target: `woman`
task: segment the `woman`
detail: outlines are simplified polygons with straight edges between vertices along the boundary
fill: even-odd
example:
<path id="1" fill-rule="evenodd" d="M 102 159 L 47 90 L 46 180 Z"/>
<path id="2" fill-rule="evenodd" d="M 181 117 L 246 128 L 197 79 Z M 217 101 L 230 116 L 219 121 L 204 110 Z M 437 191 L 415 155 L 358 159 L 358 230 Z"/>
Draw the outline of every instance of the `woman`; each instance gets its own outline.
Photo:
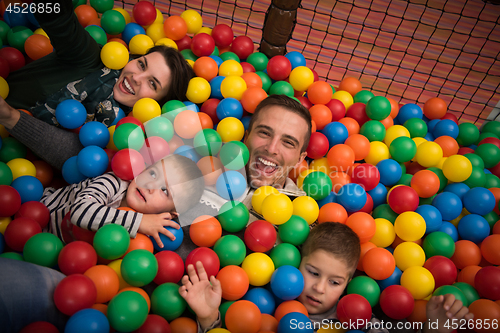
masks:
<path id="1" fill-rule="evenodd" d="M 181 54 L 174 49 L 162 46 L 153 47 L 147 54 L 133 59 L 121 70 L 111 70 L 103 65 L 100 58 L 100 47 L 80 24 L 74 12 L 71 0 L 59 0 L 61 11 L 57 13 L 39 13 L 35 14 L 40 25 L 48 35 L 54 48 L 54 52 L 25 66 L 9 75 L 8 80 L 10 92 L 6 101 L 0 99 L 0 122 L 13 136 L 30 149 L 33 153 L 60 170 L 68 158 L 76 155 L 83 148 L 77 134 L 52 126 L 57 124 L 54 114 L 57 104 L 64 100 L 71 98 L 81 101 L 87 109 L 88 115 L 87 120 L 97 120 L 109 126 L 114 120 L 120 107 L 127 114 L 137 100 L 147 97 L 152 98 L 162 104 L 171 99 L 184 100 L 188 84 L 194 73 Z M 35 117 L 30 117 L 16 109 L 28 109 Z M 36 3 L 44 1 L 35 0 Z"/>

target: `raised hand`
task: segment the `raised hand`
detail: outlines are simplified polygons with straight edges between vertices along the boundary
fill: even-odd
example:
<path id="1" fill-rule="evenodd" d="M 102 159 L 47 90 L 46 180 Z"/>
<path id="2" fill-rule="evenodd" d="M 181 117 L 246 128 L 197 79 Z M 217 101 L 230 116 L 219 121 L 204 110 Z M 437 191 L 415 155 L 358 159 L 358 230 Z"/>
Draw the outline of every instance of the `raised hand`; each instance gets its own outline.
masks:
<path id="1" fill-rule="evenodd" d="M 455 328 L 461 324 L 461 320 L 468 320 L 473 319 L 474 315 L 470 313 L 467 307 L 464 307 L 461 301 L 456 299 L 453 294 L 445 294 L 447 295 L 434 296 L 427 302 L 426 311 L 428 321 L 426 325 L 425 332 L 432 332 L 447 333 L 452 332 Z"/>

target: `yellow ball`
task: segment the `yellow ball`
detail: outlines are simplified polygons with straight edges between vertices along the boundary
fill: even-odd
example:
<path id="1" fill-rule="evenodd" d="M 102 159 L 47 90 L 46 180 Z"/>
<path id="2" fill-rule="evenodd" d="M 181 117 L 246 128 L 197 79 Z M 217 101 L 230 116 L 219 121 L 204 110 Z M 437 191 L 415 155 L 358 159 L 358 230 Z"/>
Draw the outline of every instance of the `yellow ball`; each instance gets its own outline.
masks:
<path id="1" fill-rule="evenodd" d="M 274 264 L 272 260 L 267 254 L 255 252 L 248 255 L 243 261 L 241 265 L 242 269 L 246 272 L 249 278 L 249 284 L 253 286 L 263 286 L 270 282 L 271 277 L 275 269 Z"/>
<path id="2" fill-rule="evenodd" d="M 119 290 L 126 288 L 132 287 L 132 285 L 128 284 L 124 279 L 121 273 L 121 267 L 122 259 L 118 259 L 109 263 L 107 266 L 111 268 L 117 273 L 119 280 Z"/>
<path id="3" fill-rule="evenodd" d="M 125 9 L 116 7 L 112 9 L 115 10 L 121 13 L 125 19 L 126 24 L 131 23 L 131 17 L 127 11 Z"/>
<path id="4" fill-rule="evenodd" d="M 191 67 L 192 69 L 194 66 L 195 61 L 194 63 L 194 61 L 190 59 L 186 59 L 186 61 Z"/>
<path id="5" fill-rule="evenodd" d="M 402 240 L 411 242 L 419 239 L 423 237 L 425 233 L 426 228 L 426 224 L 424 218 L 419 214 L 415 212 L 409 211 L 400 214 L 396 219 L 394 224 L 395 232 Z"/>
<path id="6" fill-rule="evenodd" d="M 218 125 L 216 130 L 221 137 L 222 142 L 239 141 L 243 139 L 244 133 L 245 131 L 243 123 L 237 118 L 233 117 L 226 117 L 220 121 Z"/>
<path id="7" fill-rule="evenodd" d="M 176 43 L 172 39 L 165 37 L 156 41 L 155 44 L 156 46 L 160 45 L 164 45 L 168 47 L 174 48 L 174 49 L 178 50 L 178 47 Z"/>
<path id="8" fill-rule="evenodd" d="M 231 333 L 231 332 L 223 328 L 215 328 L 210 330 L 206 333 Z"/>
<path id="9" fill-rule="evenodd" d="M 306 91 L 309 87 L 314 81 L 314 75 L 311 69 L 305 66 L 298 66 L 292 70 L 289 76 L 289 81 L 293 88 L 297 91 Z"/>
<path id="10" fill-rule="evenodd" d="M 397 266 L 400 270 L 404 271 L 409 268 L 414 266 L 418 266 L 422 267 L 424 265 L 426 258 L 423 248 L 419 245 L 413 242 L 403 242 L 396 247 L 393 254 Z"/>
<path id="11" fill-rule="evenodd" d="M 301 196 L 296 198 L 292 201 L 293 207 L 293 215 L 297 215 L 305 219 L 308 224 L 310 225 L 316 221 L 319 215 L 319 207 L 317 201 L 312 198 L 308 196 Z"/>
<path id="12" fill-rule="evenodd" d="M 189 34 L 196 34 L 201 29 L 203 24 L 203 20 L 201 16 L 197 11 L 190 9 L 185 11 L 180 15 L 182 19 L 183 18 L 187 25 Z"/>
<path id="13" fill-rule="evenodd" d="M 38 34 L 43 35 L 48 38 L 50 39 L 46 32 L 43 30 L 45 29 L 39 28 L 35 30 L 34 33 L 34 34 Z"/>
<path id="14" fill-rule="evenodd" d="M 129 49 L 131 54 L 137 54 L 142 55 L 146 54 L 149 49 L 153 47 L 154 47 L 154 43 L 152 39 L 148 36 L 143 34 L 138 34 L 131 39 L 129 43 Z"/>
<path id="15" fill-rule="evenodd" d="M 247 90 L 247 85 L 245 81 L 242 77 L 238 76 L 230 76 L 225 78 L 224 78 L 221 84 L 221 93 L 224 98 L 234 98 L 240 101 L 243 94 Z"/>
<path id="16" fill-rule="evenodd" d="M 382 218 L 376 218 L 375 221 L 376 226 L 376 230 L 374 235 L 370 241 L 378 247 L 388 247 L 394 242 L 395 238 L 395 233 L 393 224 L 389 220 Z"/>
<path id="17" fill-rule="evenodd" d="M 415 157 L 416 161 L 422 166 L 426 168 L 436 166 L 439 162 L 443 156 L 443 151 L 441 147 L 438 143 L 431 141 L 421 143 L 417 148 L 417 151 Z"/>
<path id="18" fill-rule="evenodd" d="M 146 30 L 146 34 L 152 39 L 156 46 L 157 41 L 163 38 L 165 38 L 164 28 L 162 23 L 152 23 Z"/>
<path id="19" fill-rule="evenodd" d="M 5 233 L 5 230 L 8 225 L 11 221 L 11 217 L 0 217 L 0 233 L 3 234 Z"/>
<path id="20" fill-rule="evenodd" d="M 468 179 L 472 172 L 472 165 L 469 159 L 462 155 L 452 155 L 447 158 L 443 163 L 442 170 L 444 174 L 447 179 L 453 182 L 462 182 Z"/>
<path id="21" fill-rule="evenodd" d="M 262 214 L 265 220 L 272 223 L 276 225 L 280 225 L 286 222 L 290 219 L 293 214 L 293 205 L 291 199 L 284 194 L 280 193 L 278 194 L 271 194 L 266 198 L 264 200 L 262 204 Z"/>
<path id="22" fill-rule="evenodd" d="M 332 95 L 332 99 L 340 100 L 344 105 L 346 109 L 346 110 L 354 103 L 352 95 L 349 92 L 345 91 L 337 91 Z"/>
<path id="23" fill-rule="evenodd" d="M 332 170 L 331 170 L 330 166 L 326 157 L 321 157 L 323 158 L 316 159 L 311 162 L 309 166 L 309 168 L 315 171 L 319 171 L 323 172 L 328 175 L 329 175 Z"/>
<path id="24" fill-rule="evenodd" d="M 161 12 L 157 7 L 156 9 L 156 14 L 157 14 L 155 19 L 153 23 L 154 24 L 163 24 L 164 18 L 163 19 L 163 14 Z"/>
<path id="25" fill-rule="evenodd" d="M 0 96 L 5 99 L 6 99 L 9 93 L 9 86 L 6 80 L 2 77 L 0 77 Z"/>
<path id="26" fill-rule="evenodd" d="M 279 191 L 275 188 L 271 186 L 261 186 L 254 191 L 251 201 L 253 209 L 259 214 L 262 214 L 262 204 L 265 198 L 269 195 L 273 193 L 275 194 L 279 194 Z"/>
<path id="27" fill-rule="evenodd" d="M 118 70 L 122 69 L 129 61 L 129 52 L 125 46 L 119 42 L 113 41 L 105 44 L 101 50 L 101 54 L 100 52 L 101 59 L 105 66 L 111 69 Z"/>
<path id="28" fill-rule="evenodd" d="M 206 79 L 199 77 L 194 77 L 189 82 L 187 91 L 186 96 L 191 103 L 199 104 L 204 102 L 210 97 L 211 91 L 211 87 L 209 83 Z"/>
<path id="29" fill-rule="evenodd" d="M 448 158 L 449 157 L 442 157 L 436 166 L 438 168 L 442 170 L 443 166 L 445 162 Z"/>
<path id="30" fill-rule="evenodd" d="M 365 162 L 370 164 L 375 165 L 382 160 L 390 158 L 389 148 L 383 142 L 379 141 L 373 141 L 371 142 L 370 143 L 370 150 L 368 154 L 365 158 Z"/>
<path id="31" fill-rule="evenodd" d="M 149 120 L 156 117 L 161 115 L 161 108 L 157 101 L 151 98 L 142 98 L 136 102 L 133 107 L 132 114 L 134 118 L 138 119 L 141 123 L 145 123 Z"/>
<path id="32" fill-rule="evenodd" d="M 113 139 L 113 135 L 115 131 L 116 127 L 116 125 L 114 125 L 109 127 L 108 126 L 109 135 L 110 133 L 110 138 L 108 143 L 106 147 L 107 148 L 114 151 L 118 151 L 118 149 L 114 143 Z"/>
<path id="33" fill-rule="evenodd" d="M 202 27 L 195 35 L 202 33 L 207 33 L 205 34 L 211 35 L 212 31 L 212 29 L 208 27 Z"/>
<path id="34" fill-rule="evenodd" d="M 435 281 L 433 276 L 430 271 L 423 267 L 415 266 L 409 268 L 402 273 L 401 280 L 401 286 L 405 287 L 412 295 L 415 300 L 423 299 L 430 295 L 434 290 L 435 285 Z"/>
<path id="35" fill-rule="evenodd" d="M 26 159 L 22 158 L 16 158 L 11 160 L 6 163 L 9 168 L 11 169 L 12 173 L 13 180 L 14 180 L 19 177 L 24 176 L 31 176 L 35 177 L 36 175 L 36 168 L 32 162 Z"/>
<path id="36" fill-rule="evenodd" d="M 243 69 L 240 63 L 235 60 L 230 59 L 223 62 L 219 67 L 219 75 L 222 76 L 226 77 L 226 78 L 230 76 L 242 76 L 243 72 Z"/>
<path id="37" fill-rule="evenodd" d="M 407 128 L 401 125 L 393 125 L 387 129 L 385 138 L 384 139 L 384 143 L 389 147 L 393 140 L 399 137 L 405 136 L 410 138 L 410 134 Z"/>

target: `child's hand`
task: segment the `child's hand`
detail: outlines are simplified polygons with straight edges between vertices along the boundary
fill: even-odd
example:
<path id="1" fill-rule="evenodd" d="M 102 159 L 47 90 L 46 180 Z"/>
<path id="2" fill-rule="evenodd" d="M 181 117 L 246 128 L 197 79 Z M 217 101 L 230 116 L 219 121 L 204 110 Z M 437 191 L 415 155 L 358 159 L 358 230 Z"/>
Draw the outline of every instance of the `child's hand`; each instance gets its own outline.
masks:
<path id="1" fill-rule="evenodd" d="M 138 231 L 146 235 L 153 237 L 157 244 L 163 249 L 163 244 L 160 238 L 159 233 L 163 234 L 172 240 L 176 240 L 175 239 L 174 235 L 164 227 L 167 226 L 177 229 L 181 228 L 178 224 L 170 219 L 172 219 L 172 214 L 168 213 L 163 213 L 159 214 L 144 214 L 141 222 L 139 226 Z M 174 217 L 178 217 L 177 213 L 173 213 Z"/>
<path id="2" fill-rule="evenodd" d="M 202 263 L 198 261 L 196 264 L 196 271 L 193 265 L 188 265 L 187 270 L 188 275 L 183 276 L 181 281 L 182 285 L 179 289 L 180 295 L 184 298 L 191 308 L 196 314 L 199 322 L 203 330 L 204 330 L 213 324 L 218 318 L 218 311 L 221 301 L 221 295 L 222 293 L 220 281 L 213 276 L 209 280 Z"/>
<path id="3" fill-rule="evenodd" d="M 470 313 L 467 307 L 464 307 L 461 301 L 456 299 L 454 295 L 450 294 L 445 294 L 447 295 L 434 296 L 427 302 L 426 311 L 428 321 L 427 325 L 431 325 L 430 330 L 427 326 L 425 332 L 431 332 L 448 333 L 453 331 L 455 324 L 460 325 L 460 320 L 468 320 L 473 319 L 474 315 Z"/>
<path id="4" fill-rule="evenodd" d="M 8 129 L 12 129 L 17 123 L 20 117 L 20 111 L 12 107 L 0 96 L 0 125 L 2 125 L 6 128 Z"/>

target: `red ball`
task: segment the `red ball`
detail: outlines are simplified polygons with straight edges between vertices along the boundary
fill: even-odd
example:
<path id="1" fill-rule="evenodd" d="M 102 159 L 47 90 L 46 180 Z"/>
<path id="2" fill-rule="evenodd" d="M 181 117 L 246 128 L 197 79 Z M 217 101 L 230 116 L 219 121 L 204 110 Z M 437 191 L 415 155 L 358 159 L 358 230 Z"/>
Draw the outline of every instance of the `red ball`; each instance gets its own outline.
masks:
<path id="1" fill-rule="evenodd" d="M 368 300 L 364 297 L 360 295 L 356 294 L 350 294 L 343 297 L 338 301 L 337 308 L 337 315 L 339 320 L 343 323 L 348 323 L 350 328 L 352 323 L 356 329 L 366 326 L 364 325 L 371 319 L 372 313 L 372 309 Z"/>
<path id="2" fill-rule="evenodd" d="M 187 35 L 186 35 L 180 39 L 175 41 L 176 45 L 177 43 L 178 51 L 181 51 L 185 49 L 190 49 L 192 41 L 191 37 Z"/>
<path id="3" fill-rule="evenodd" d="M 228 47 L 232 43 L 234 36 L 234 34 L 232 30 L 228 25 L 224 24 L 217 24 L 212 30 L 212 36 L 215 42 L 215 45 L 220 48 L 224 48 Z"/>
<path id="4" fill-rule="evenodd" d="M 230 51 L 236 54 L 239 58 L 239 59 L 243 60 L 248 58 L 248 56 L 254 52 L 254 44 L 252 40 L 247 36 L 241 36 L 234 38 L 231 45 Z"/>
<path id="5" fill-rule="evenodd" d="M 145 164 L 144 159 L 141 154 L 137 151 L 132 149 L 127 148 L 119 151 L 114 155 L 111 164 L 112 169 L 115 174 L 120 178 L 124 180 L 131 180 L 138 176 L 145 168 Z"/>
<path id="6" fill-rule="evenodd" d="M 128 116 L 124 117 L 118 121 L 115 127 L 115 131 L 121 124 L 128 123 L 132 123 L 138 125 L 143 131 L 145 134 L 145 128 L 141 121 L 140 121 L 136 118 L 132 116 Z"/>
<path id="7" fill-rule="evenodd" d="M 81 228 L 76 225 L 72 225 L 72 233 L 75 239 L 76 240 L 80 240 L 88 243 L 92 245 L 93 241 L 96 231 L 89 230 L 82 228 Z"/>
<path id="8" fill-rule="evenodd" d="M 380 180 L 380 175 L 379 171 L 377 167 L 371 164 L 366 163 L 362 163 L 354 168 L 353 173 L 351 177 L 351 181 L 360 185 L 366 190 L 364 191 L 369 191 L 375 188 L 379 184 Z"/>
<path id="9" fill-rule="evenodd" d="M 210 116 L 213 122 L 213 124 L 217 124 L 219 121 L 216 112 L 217 107 L 220 102 L 221 101 L 215 98 L 210 98 L 203 103 L 200 109 L 200 112 L 203 112 Z"/>
<path id="10" fill-rule="evenodd" d="M 330 110 L 332 114 L 332 121 L 338 121 L 346 116 L 346 109 L 344 103 L 337 99 L 331 99 L 326 105 Z"/>
<path id="11" fill-rule="evenodd" d="M 157 136 L 153 136 L 146 139 L 144 144 L 139 151 L 143 158 L 145 162 L 148 166 L 153 164 L 166 156 L 170 153 L 169 145 L 166 140 L 161 137 Z"/>
<path id="12" fill-rule="evenodd" d="M 471 153 L 474 153 L 474 149 L 467 147 L 460 147 L 457 154 L 463 155 Z"/>
<path id="13" fill-rule="evenodd" d="M 400 285 L 391 285 L 383 290 L 380 296 L 379 303 L 381 307 L 383 312 L 388 316 L 393 319 L 400 320 L 406 318 L 413 313 L 414 305 L 414 300 L 412 295 L 407 289 Z"/>
<path id="14" fill-rule="evenodd" d="M 0 58 L 0 76 L 4 78 L 4 79 L 8 79 L 7 78 L 10 73 L 10 69 L 9 64 L 7 60 L 1 57 Z"/>
<path id="15" fill-rule="evenodd" d="M 135 20 L 139 25 L 144 26 L 151 25 L 155 21 L 157 14 L 155 6 L 151 2 L 145 1 L 139 1 L 134 5 L 133 10 L 133 16 Z"/>
<path id="16" fill-rule="evenodd" d="M 42 229 L 38 223 L 34 220 L 30 218 L 21 217 L 13 220 L 8 224 L 5 230 L 4 235 L 6 244 L 13 250 L 18 252 L 22 252 L 25 244 L 28 240 L 30 238 L 34 235 L 42 232 Z"/>
<path id="17" fill-rule="evenodd" d="M 358 123 L 360 127 L 366 122 L 370 120 L 366 113 L 366 105 L 363 103 L 360 102 L 352 104 L 347 110 L 345 116 L 348 117 L 355 119 Z"/>
<path id="18" fill-rule="evenodd" d="M 252 72 L 256 72 L 254 66 L 247 62 L 241 62 L 240 65 L 242 66 L 243 72 L 243 73 Z"/>
<path id="19" fill-rule="evenodd" d="M 267 73 L 270 78 L 277 81 L 285 80 L 289 75 L 292 69 L 291 63 L 290 63 L 289 59 L 284 56 L 277 55 L 269 59 L 267 66 Z"/>
<path id="20" fill-rule="evenodd" d="M 1 58 L 5 59 L 8 63 L 10 71 L 11 72 L 18 70 L 26 64 L 25 58 L 21 51 L 20 51 L 13 47 L 5 47 L 0 49 L 0 58 Z"/>
<path id="21" fill-rule="evenodd" d="M 500 300 L 500 267 L 492 266 L 487 266 L 480 269 L 475 276 L 474 281 L 475 287 L 479 294 L 481 298 L 489 299 L 495 301 Z"/>
<path id="22" fill-rule="evenodd" d="M 419 202 L 419 196 L 413 188 L 409 186 L 402 185 L 393 188 L 390 192 L 388 196 L 388 203 L 392 210 L 398 214 L 409 211 L 414 211 L 418 208 Z"/>
<path id="23" fill-rule="evenodd" d="M 58 260 L 58 264 L 60 271 L 66 275 L 79 274 L 84 274 L 87 269 L 96 265 L 97 263 L 97 255 L 95 250 L 92 245 L 86 242 L 82 241 L 75 241 L 64 246 L 59 255 Z"/>
<path id="24" fill-rule="evenodd" d="M 154 282 L 159 285 L 167 282 L 178 283 L 181 279 L 184 274 L 184 263 L 181 257 L 175 252 L 165 250 L 167 251 L 161 251 L 155 254 L 158 264 L 158 271 L 156 277 L 154 278 Z"/>
<path id="25" fill-rule="evenodd" d="M 68 276 L 59 282 L 54 291 L 54 302 L 59 311 L 70 316 L 80 310 L 89 308 L 96 302 L 97 296 L 97 290 L 93 281 L 88 277 L 82 274 L 74 274 L 69 276 Z"/>
<path id="26" fill-rule="evenodd" d="M 212 249 L 205 247 L 200 247 L 191 251 L 185 260 L 185 264 L 186 270 L 188 265 L 192 265 L 196 267 L 196 262 L 200 261 L 203 265 L 208 277 L 214 276 L 215 277 L 219 271 L 220 267 L 220 262 L 218 257 L 216 253 Z"/>
<path id="27" fill-rule="evenodd" d="M 453 114 L 449 112 L 447 112 L 441 119 L 441 120 L 448 119 L 454 121 L 458 126 L 458 118 Z"/>
<path id="28" fill-rule="evenodd" d="M 275 228 L 273 224 L 267 221 L 263 220 L 257 220 L 248 225 L 245 231 L 244 236 L 244 241 L 247 247 L 251 250 L 255 252 L 266 252 L 273 248 L 275 244 L 277 237 L 277 233 Z"/>
<path id="29" fill-rule="evenodd" d="M 211 55 L 214 50 L 215 46 L 215 42 L 211 36 L 205 33 L 199 33 L 192 38 L 191 45 L 191 49 L 194 54 L 199 57 L 207 56 Z"/>
<path id="30" fill-rule="evenodd" d="M 301 96 L 297 97 L 297 98 L 302 105 L 308 109 L 313 106 L 313 105 L 307 97 L 303 96 Z"/>
<path id="31" fill-rule="evenodd" d="M 479 142 L 478 146 L 486 143 L 490 143 L 493 144 L 499 148 L 500 148 L 500 139 L 491 137 L 486 137 L 488 138 L 485 138 Z"/>
<path id="32" fill-rule="evenodd" d="M 171 329 L 169 324 L 166 319 L 165 319 L 159 315 L 153 314 L 149 314 L 146 319 L 144 323 L 138 330 L 133 332 L 140 333 L 171 333 Z"/>
<path id="33" fill-rule="evenodd" d="M 38 321 L 30 324 L 24 327 L 19 333 L 59 333 L 59 331 L 56 326 L 48 322 L 44 321 Z"/>
<path id="34" fill-rule="evenodd" d="M 365 205 L 357 212 L 364 212 L 369 214 L 373 211 L 373 207 L 374 205 L 373 200 L 370 194 L 366 192 L 367 198 Z"/>
<path id="35" fill-rule="evenodd" d="M 42 203 L 37 201 L 30 201 L 23 203 L 15 215 L 15 218 L 21 217 L 25 217 L 30 218 L 34 220 L 39 223 L 42 228 L 46 227 L 50 220 L 50 212 L 48 208 Z"/>
<path id="36" fill-rule="evenodd" d="M 313 159 L 323 158 L 328 151 L 329 149 L 329 142 L 327 138 L 324 134 L 317 132 L 311 134 L 310 140 L 306 151 L 307 152 L 307 156 Z"/>
<path id="37" fill-rule="evenodd" d="M 458 270 L 453 261 L 446 257 L 442 256 L 433 256 L 426 260 L 423 267 L 429 270 L 433 276 L 435 281 L 435 288 L 445 285 L 451 285 L 456 282 L 456 279 L 458 275 Z"/>
<path id="38" fill-rule="evenodd" d="M 12 187 L 8 185 L 0 185 L 0 217 L 9 217 L 13 215 L 20 209 L 21 205 L 21 197 L 17 190 Z"/>

